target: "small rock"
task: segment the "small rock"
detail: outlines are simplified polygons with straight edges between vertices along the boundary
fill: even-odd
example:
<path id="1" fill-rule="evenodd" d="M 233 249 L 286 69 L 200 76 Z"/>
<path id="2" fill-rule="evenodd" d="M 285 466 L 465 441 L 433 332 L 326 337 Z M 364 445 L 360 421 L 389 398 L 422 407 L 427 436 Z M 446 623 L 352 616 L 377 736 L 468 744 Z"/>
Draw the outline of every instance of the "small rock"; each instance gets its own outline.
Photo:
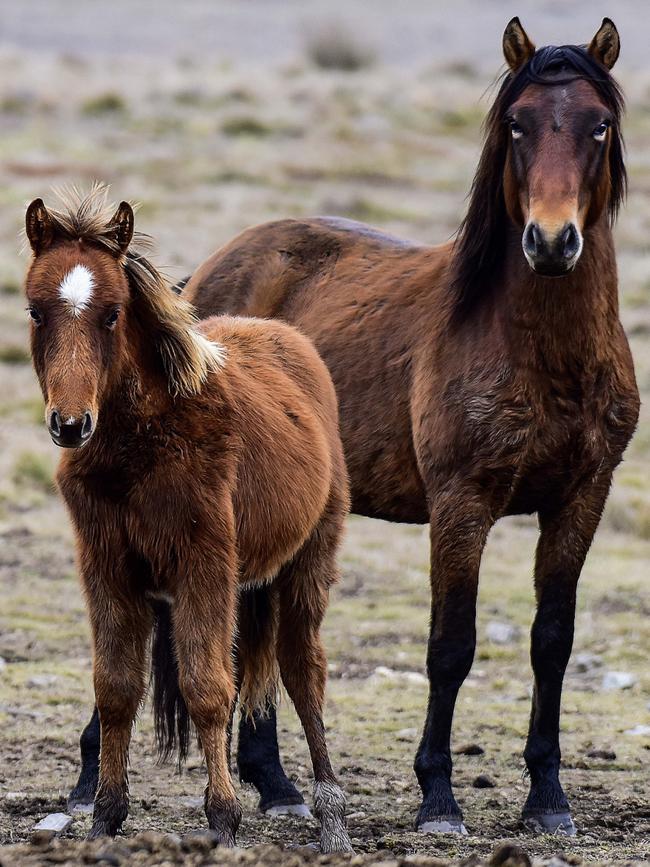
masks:
<path id="1" fill-rule="evenodd" d="M 496 782 L 492 778 L 487 775 L 482 774 L 477 776 L 472 783 L 472 786 L 475 788 L 483 789 L 496 787 Z"/>
<path id="2" fill-rule="evenodd" d="M 352 821 L 365 818 L 366 817 L 366 813 L 362 811 L 358 811 L 347 814 L 346 820 L 352 820 Z"/>
<path id="3" fill-rule="evenodd" d="M 613 750 L 603 749 L 591 749 L 585 754 L 590 758 L 594 758 L 612 761 L 616 759 L 616 754 Z"/>
<path id="4" fill-rule="evenodd" d="M 397 671 L 384 666 L 377 666 L 374 671 L 374 675 L 387 680 L 401 680 L 412 683 L 428 683 L 427 678 L 422 674 L 418 672 L 406 671 Z"/>
<path id="5" fill-rule="evenodd" d="M 459 746 L 453 749 L 453 753 L 457 755 L 461 755 L 474 756 L 483 755 L 485 751 L 483 747 L 475 743 L 470 743 Z"/>
<path id="6" fill-rule="evenodd" d="M 35 675 L 26 681 L 26 686 L 29 688 L 46 688 L 52 686 L 57 682 L 58 678 L 53 675 L 41 674 L 43 675 Z"/>
<path id="7" fill-rule="evenodd" d="M 504 843 L 496 848 L 489 859 L 489 864 L 493 867 L 531 867 L 531 861 L 526 851 L 519 846 L 513 843 Z"/>
<path id="8" fill-rule="evenodd" d="M 584 673 L 591 671 L 602 666 L 602 658 L 596 654 L 588 652 L 584 652 L 576 655 L 573 661 L 573 666 L 577 672 Z"/>
<path id="9" fill-rule="evenodd" d="M 632 673 L 617 671 L 607 671 L 603 677 L 602 686 L 603 690 L 608 691 L 630 689 L 635 685 L 637 679 Z"/>
<path id="10" fill-rule="evenodd" d="M 493 643 L 503 645 L 515 643 L 519 638 L 521 633 L 518 627 L 508 623 L 495 621 L 491 621 L 487 624 L 486 631 L 486 635 L 489 641 Z"/>
<path id="11" fill-rule="evenodd" d="M 73 821 L 72 817 L 63 813 L 53 813 L 48 815 L 38 822 L 34 827 L 33 831 L 51 831 L 56 834 L 61 833 L 69 828 Z"/>
<path id="12" fill-rule="evenodd" d="M 632 728 L 625 731 L 624 733 L 628 735 L 635 736 L 650 736 L 650 725 L 643 724 L 639 724 Z"/>
<path id="13" fill-rule="evenodd" d="M 395 738 L 399 741 L 408 742 L 412 742 L 417 736 L 418 730 L 414 728 L 405 728 L 396 732 Z"/>

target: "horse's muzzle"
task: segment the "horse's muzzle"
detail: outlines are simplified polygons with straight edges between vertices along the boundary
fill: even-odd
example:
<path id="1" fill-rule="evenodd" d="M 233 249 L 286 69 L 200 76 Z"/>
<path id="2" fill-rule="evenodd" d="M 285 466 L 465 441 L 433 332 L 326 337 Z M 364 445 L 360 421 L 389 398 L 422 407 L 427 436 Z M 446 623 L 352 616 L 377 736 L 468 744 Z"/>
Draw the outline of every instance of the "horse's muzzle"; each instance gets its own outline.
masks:
<path id="1" fill-rule="evenodd" d="M 522 239 L 522 247 L 527 260 L 533 271 L 541 276 L 558 277 L 565 275 L 574 268 L 581 254 L 583 245 L 581 233 L 573 223 L 568 223 L 554 236 L 550 236 L 538 223 L 531 221 L 525 228 Z"/>
<path id="2" fill-rule="evenodd" d="M 53 442 L 58 446 L 66 448 L 76 448 L 81 446 L 89 440 L 94 431 L 94 420 L 91 412 L 86 410 L 80 419 L 70 417 L 63 422 L 59 411 L 55 409 L 50 414 L 48 420 L 48 428 Z"/>

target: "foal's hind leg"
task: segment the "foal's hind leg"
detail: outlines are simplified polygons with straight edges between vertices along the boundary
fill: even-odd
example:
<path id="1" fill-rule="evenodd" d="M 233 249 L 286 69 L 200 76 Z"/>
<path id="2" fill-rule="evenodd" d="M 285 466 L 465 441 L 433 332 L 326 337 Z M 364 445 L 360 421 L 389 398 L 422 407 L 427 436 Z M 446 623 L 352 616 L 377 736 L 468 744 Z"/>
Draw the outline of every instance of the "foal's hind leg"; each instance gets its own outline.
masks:
<path id="1" fill-rule="evenodd" d="M 537 611 L 531 634 L 531 655 L 535 684 L 529 732 L 524 755 L 530 775 L 531 787 L 523 812 L 524 823 L 534 831 L 575 835 L 576 829 L 570 814 L 568 801 L 559 780 L 560 759 L 559 730 L 560 709 L 563 678 L 572 648 L 577 584 L 584 561 L 598 524 L 608 491 L 611 473 L 598 480 L 591 481 L 570 504 L 552 513 L 540 513 L 541 533 L 536 556 L 535 584 L 537 599 Z"/>
<path id="2" fill-rule="evenodd" d="M 71 811 L 77 808 L 83 809 L 87 807 L 91 813 L 98 783 L 100 746 L 100 724 L 98 711 L 96 705 L 90 720 L 82 732 L 80 739 L 81 768 L 78 780 L 68 797 L 68 809 Z"/>
<path id="3" fill-rule="evenodd" d="M 314 800 L 315 812 L 321 823 L 321 853 L 353 850 L 345 826 L 345 798 L 332 769 L 327 748 L 323 720 L 323 708 L 327 669 L 326 658 L 319 634 L 321 623 L 327 607 L 329 586 L 337 579 L 335 559 L 337 536 L 326 526 L 321 526 L 278 578 L 280 593 L 280 617 L 277 650 L 282 680 L 300 718 L 309 747 L 315 777 Z"/>
<path id="4" fill-rule="evenodd" d="M 277 738 L 277 723 L 275 706 L 270 702 L 264 711 L 253 711 L 252 718 L 246 713 L 242 713 L 239 728 L 237 763 L 241 781 L 255 786 L 260 795 L 259 810 L 272 815 L 292 814 L 307 817 L 311 815 L 300 793 L 286 775 L 281 763 Z M 254 657 L 260 645 L 268 644 L 273 654 L 275 650 L 275 630 L 277 626 L 276 602 L 273 598 L 274 590 L 267 586 L 263 586 L 240 592 L 238 641 L 242 653 Z"/>

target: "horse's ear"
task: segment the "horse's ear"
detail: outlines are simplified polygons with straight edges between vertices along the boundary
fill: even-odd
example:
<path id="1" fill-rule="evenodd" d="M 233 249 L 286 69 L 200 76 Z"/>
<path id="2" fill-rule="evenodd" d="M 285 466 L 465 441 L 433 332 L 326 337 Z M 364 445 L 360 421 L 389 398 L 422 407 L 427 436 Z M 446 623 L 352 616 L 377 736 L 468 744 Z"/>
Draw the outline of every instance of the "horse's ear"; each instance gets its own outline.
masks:
<path id="1" fill-rule="evenodd" d="M 125 253 L 132 239 L 134 230 L 134 213 L 130 204 L 123 200 L 120 204 L 109 225 L 109 230 L 111 235 L 119 247 L 122 253 Z"/>
<path id="2" fill-rule="evenodd" d="M 54 226 L 50 216 L 41 198 L 37 198 L 28 206 L 26 214 L 26 234 L 31 247 L 34 253 L 39 254 L 51 244 L 54 237 Z"/>
<path id="3" fill-rule="evenodd" d="M 531 59 L 535 52 L 535 46 L 529 38 L 520 22 L 518 17 L 513 17 L 506 27 L 503 36 L 503 51 L 506 61 L 513 72 L 517 72 L 523 65 Z"/>
<path id="4" fill-rule="evenodd" d="M 620 51 L 620 39 L 618 31 L 612 20 L 606 17 L 591 42 L 588 48 L 588 53 L 608 69 L 611 69 L 617 61 Z"/>

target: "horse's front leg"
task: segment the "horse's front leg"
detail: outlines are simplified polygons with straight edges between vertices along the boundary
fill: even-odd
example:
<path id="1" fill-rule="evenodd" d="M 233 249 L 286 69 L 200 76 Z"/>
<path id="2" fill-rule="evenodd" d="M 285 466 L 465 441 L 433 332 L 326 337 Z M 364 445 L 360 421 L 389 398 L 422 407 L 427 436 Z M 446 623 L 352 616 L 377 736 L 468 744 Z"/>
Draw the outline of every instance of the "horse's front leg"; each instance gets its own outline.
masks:
<path id="1" fill-rule="evenodd" d="M 190 571 L 179 583 L 172 608 L 174 639 L 178 656 L 179 686 L 204 751 L 208 774 L 208 781 L 205 794 L 205 809 L 209 827 L 218 834 L 220 844 L 233 847 L 241 816 L 241 809 L 235 794 L 228 762 L 228 729 L 236 694 L 233 670 L 233 648 L 236 614 L 237 579 L 233 544 L 226 546 L 210 558 L 206 556 L 216 545 L 197 541 L 192 549 L 201 552 L 202 563 L 189 564 Z"/>
<path id="2" fill-rule="evenodd" d="M 68 808 L 71 812 L 76 808 L 92 807 L 97 789 L 99 772 L 100 738 L 100 724 L 98 711 L 95 705 L 91 718 L 81 734 L 80 741 L 81 768 L 78 780 L 68 797 Z"/>
<path id="3" fill-rule="evenodd" d="M 535 681 L 530 725 L 524 756 L 530 775 L 530 791 L 523 810 L 523 818 L 529 828 L 544 833 L 560 833 L 574 835 L 576 830 L 570 814 L 568 801 L 559 780 L 560 759 L 559 728 L 562 685 L 573 642 L 577 584 L 584 561 L 600 519 L 611 481 L 611 472 L 587 483 L 569 503 L 560 509 L 540 511 L 539 519 L 541 532 L 536 555 L 535 580 L 537 610 L 531 633 L 531 658 Z"/>
<path id="4" fill-rule="evenodd" d="M 452 764 L 450 746 L 451 727 L 457 694 L 472 665 L 476 639 L 475 618 L 479 568 L 482 553 L 489 530 L 493 522 L 490 507 L 481 494 L 461 484 L 444 487 L 432 503 L 430 523 L 431 539 L 431 582 L 432 596 L 430 634 L 428 646 L 427 665 L 430 688 L 425 728 L 415 761 L 415 771 L 424 797 L 417 818 L 417 826 L 420 831 L 466 833 L 462 820 L 462 813 L 453 795 L 451 784 Z"/>
<path id="5" fill-rule="evenodd" d="M 113 592 L 112 583 L 115 577 L 93 575 L 85 581 L 94 645 L 94 682 L 96 703 L 101 727 L 101 742 L 99 778 L 89 839 L 116 834 L 128 814 L 128 754 L 133 724 L 146 689 L 146 648 L 152 625 L 151 610 L 142 597 L 130 594 L 127 582 L 120 582 L 120 587 Z"/>

